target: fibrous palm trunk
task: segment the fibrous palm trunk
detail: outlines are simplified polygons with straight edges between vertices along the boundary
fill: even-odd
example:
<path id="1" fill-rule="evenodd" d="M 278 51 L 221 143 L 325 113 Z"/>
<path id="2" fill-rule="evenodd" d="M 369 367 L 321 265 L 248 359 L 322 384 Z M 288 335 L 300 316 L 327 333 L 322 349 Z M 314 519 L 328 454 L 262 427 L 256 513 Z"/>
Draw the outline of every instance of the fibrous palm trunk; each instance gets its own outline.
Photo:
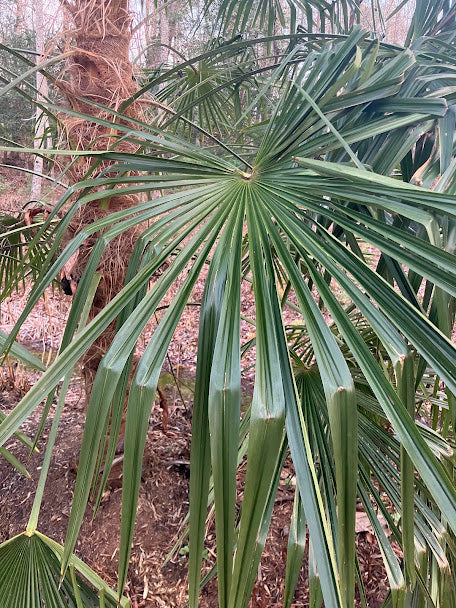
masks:
<path id="1" fill-rule="evenodd" d="M 117 151 L 134 152 L 137 146 L 126 141 L 118 142 L 120 134 L 116 130 L 94 123 L 89 116 L 113 120 L 109 109 L 117 110 L 137 89 L 129 56 L 129 49 L 131 38 L 131 23 L 128 0 L 61 0 L 66 16 L 68 46 L 72 51 L 66 70 L 66 77 L 58 82 L 71 107 L 87 117 L 61 117 L 64 128 L 63 136 L 72 148 L 94 150 L 107 150 L 114 146 Z M 121 289 L 125 279 L 126 265 L 135 244 L 139 227 L 123 233 L 108 245 L 98 269 L 102 277 L 91 310 L 92 319 Z M 91 223 L 112 212 L 135 206 L 139 201 L 136 195 L 116 195 L 114 190 L 112 196 L 85 204 L 74 217 L 70 229 L 70 237 Z M 113 339 L 115 327 L 112 323 L 84 356 L 83 365 L 87 395 L 90 390 L 99 363 Z M 85 242 L 65 268 L 62 283 L 67 292 L 74 292 L 89 257 L 94 244 L 100 235 L 96 234 Z M 86 158 L 79 160 L 70 167 L 68 175 L 72 182 L 81 181 L 90 169 L 92 160 Z M 141 109 L 138 103 L 133 103 L 128 107 L 127 116 L 134 118 L 141 117 Z M 96 108 L 93 104 L 110 109 Z M 100 167 L 106 169 L 108 162 Z"/>

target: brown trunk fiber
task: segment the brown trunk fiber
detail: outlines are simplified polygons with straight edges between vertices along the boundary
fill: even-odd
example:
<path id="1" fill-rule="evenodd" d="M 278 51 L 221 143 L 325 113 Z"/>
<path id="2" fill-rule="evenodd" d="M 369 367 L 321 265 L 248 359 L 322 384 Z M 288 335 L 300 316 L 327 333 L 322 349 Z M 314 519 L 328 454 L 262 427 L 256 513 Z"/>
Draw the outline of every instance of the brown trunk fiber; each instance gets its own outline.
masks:
<path id="1" fill-rule="evenodd" d="M 66 16 L 68 46 L 73 52 L 66 69 L 65 80 L 60 81 L 60 86 L 72 108 L 87 115 L 109 119 L 113 118 L 109 111 L 95 108 L 91 102 L 116 110 L 137 90 L 129 57 L 129 48 L 131 37 L 131 23 L 128 0 L 61 0 Z M 102 277 L 91 309 L 91 319 L 121 290 L 124 284 L 126 267 L 140 230 L 134 228 L 117 237 L 106 249 L 98 269 Z M 114 146 L 122 134 L 86 119 L 62 116 L 65 139 L 76 149 L 105 150 Z M 89 224 L 112 212 L 132 207 L 139 203 L 138 196 L 115 196 L 115 190 L 109 199 L 97 200 L 84 205 L 74 218 L 70 230 L 70 237 Z M 89 394 L 98 365 L 113 339 L 115 329 L 112 323 L 95 343 L 85 356 L 83 362 L 86 391 Z M 95 234 L 92 238 L 88 239 L 64 269 L 63 283 L 74 291 L 99 234 Z M 68 174 L 71 181 L 76 182 L 82 179 L 91 165 L 91 159 L 82 159 L 73 165 Z M 133 118 L 141 118 L 141 108 L 137 102 L 129 106 L 127 114 Z M 136 146 L 128 142 L 122 142 L 115 147 L 116 151 L 135 152 Z M 128 117 L 123 123 L 128 123 Z"/>

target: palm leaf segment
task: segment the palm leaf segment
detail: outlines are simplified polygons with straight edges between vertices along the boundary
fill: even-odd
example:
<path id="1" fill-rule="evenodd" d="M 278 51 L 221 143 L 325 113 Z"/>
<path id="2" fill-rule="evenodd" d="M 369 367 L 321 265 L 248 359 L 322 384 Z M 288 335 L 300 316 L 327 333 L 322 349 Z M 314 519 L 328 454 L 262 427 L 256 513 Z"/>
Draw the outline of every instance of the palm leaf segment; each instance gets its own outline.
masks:
<path id="1" fill-rule="evenodd" d="M 0 546 L 0 591 L 4 607 L 51 606 L 62 608 L 78 608 L 82 606 L 88 608 L 101 606 L 112 607 L 121 606 L 126 607 L 128 604 L 124 597 L 119 605 L 115 594 L 82 562 L 72 555 L 70 568 L 64 579 L 60 582 L 60 561 L 62 548 L 56 543 L 38 532 L 30 536 L 22 534 L 13 538 Z M 93 591 L 92 586 L 99 589 L 97 593 Z"/>
<path id="2" fill-rule="evenodd" d="M 455 393 L 455 349 L 442 331 L 423 314 L 403 267 L 454 296 L 456 268 L 453 256 L 438 247 L 438 217 L 454 216 L 454 197 L 385 178 L 401 162 L 421 133 L 446 113 L 446 102 L 434 94 L 431 100 L 415 89 L 409 103 L 407 76 L 422 68 L 410 51 L 397 53 L 366 42 L 357 30 L 348 39 L 308 54 L 299 69 L 289 68 L 289 84 L 261 142 L 253 167 L 239 167 L 238 157 L 216 156 L 173 137 L 135 133 L 154 152 L 149 155 L 105 154 L 116 163 L 125 191 L 138 188 L 172 190 L 158 200 L 149 200 L 131 212 L 120 212 L 86 229 L 51 266 L 32 295 L 29 306 L 89 232 L 111 224 L 99 242 L 80 285 L 69 324 L 66 349 L 0 427 L 0 439 L 4 442 L 90 344 L 122 310 L 118 334 L 100 367 L 91 396 L 62 568 L 64 572 L 77 539 L 95 470 L 104 421 L 123 405 L 115 390 L 124 391 L 124 367 L 143 328 L 176 278 L 190 265 L 186 279 L 150 341 L 135 374 L 128 401 L 119 582 L 123 589 L 130 551 L 148 417 L 163 360 L 181 314 L 204 264 L 211 259 L 201 311 L 192 457 L 190 536 L 190 606 L 196 606 L 210 471 L 214 471 L 220 606 L 240 607 L 248 604 L 269 521 L 288 442 L 326 605 L 354 605 L 355 505 L 358 494 L 375 522 L 367 495 L 377 492 L 369 476 L 369 461 L 378 480 L 381 474 L 368 451 L 365 435 L 376 432 L 386 439 L 389 435 L 371 425 L 371 416 L 357 415 L 360 394 L 339 344 L 344 342 L 369 389 L 363 395 L 390 424 L 420 476 L 420 487 L 444 515 L 449 528 L 456 530 L 456 492 L 429 445 L 432 441 L 414 423 L 399 388 L 413 372 L 407 363 L 415 349 Z M 248 266 L 255 296 L 257 331 L 257 367 L 250 421 L 248 464 L 242 513 L 236 534 L 236 467 L 239 436 L 240 390 L 240 356 L 239 333 L 240 283 L 245 230 L 248 234 Z M 132 222 L 155 220 L 134 250 L 127 286 L 73 341 L 69 340 L 105 242 Z M 296 297 L 312 346 L 319 379 L 307 386 L 294 378 L 287 335 L 282 319 L 277 267 L 281 266 Z M 389 381 L 369 345 L 328 287 L 329 277 L 339 285 L 369 323 L 391 362 L 395 383 Z M 359 240 L 371 243 L 397 264 L 390 265 L 402 293 L 364 261 Z M 404 589 L 404 577 L 379 525 L 375 525 L 395 594 Z M 338 328 L 340 339 L 330 330 L 311 292 L 314 285 Z M 171 253 L 175 261 L 146 294 L 148 278 Z M 423 530 L 421 537 L 438 551 L 439 540 Z M 388 458 L 397 466 L 397 444 L 392 442 Z M 330 451 L 315 445 L 330 432 Z M 125 171 L 148 172 L 145 176 L 121 177 Z M 318 470 L 313 462 L 316 449 L 322 461 Z M 424 228 L 419 242 L 411 227 Z M 358 444 L 363 458 L 358 480 Z M 377 152 L 380 144 L 386 152 L 387 162 Z M 415 112 L 402 114 L 408 102 Z M 117 181 L 100 178 L 93 185 Z"/>
<path id="3" fill-rule="evenodd" d="M 250 76 L 257 71 L 261 72 L 252 45 L 239 43 L 240 36 L 227 41 L 214 39 L 199 57 L 185 62 L 184 66 L 179 66 L 149 81 L 146 85 L 145 89 L 154 89 L 163 86 L 154 93 L 157 100 L 173 108 L 173 117 L 165 113 L 157 123 L 161 128 L 169 130 L 172 124 L 174 130 L 192 136 L 191 124 L 196 123 L 210 133 L 214 133 L 219 135 L 229 133 L 234 123 L 239 117 L 242 108 L 251 91 L 249 84 Z M 185 118 L 190 122 L 178 121 L 181 117 Z"/>
<path id="4" fill-rule="evenodd" d="M 49 244 L 52 239 L 52 225 L 47 225 L 45 230 L 42 230 L 39 240 L 36 239 L 36 232 L 43 224 L 46 214 L 45 210 L 33 209 L 34 218 L 30 211 L 14 216 L 0 213 L 0 283 L 2 291 L 2 298 L 6 298 L 21 285 L 25 286 L 25 280 L 38 278 L 42 265 L 49 251 Z"/>
<path id="5" fill-rule="evenodd" d="M 218 9 L 218 23 L 224 24 L 224 31 L 231 31 L 235 33 L 246 31 L 246 28 L 258 26 L 262 29 L 267 28 L 268 33 L 272 34 L 277 21 L 284 27 L 289 24 L 291 32 L 295 30 L 298 10 L 305 19 L 305 26 L 307 31 L 311 31 L 315 27 L 316 15 L 318 15 L 323 28 L 326 20 L 330 27 L 340 33 L 349 31 L 354 22 L 358 22 L 361 1 L 355 0 L 342 0 L 338 2 L 328 2 L 324 0 L 313 0 L 305 2 L 298 0 L 287 0 L 286 10 L 279 0 L 248 0 L 240 7 L 235 0 L 223 0 L 216 5 Z M 214 0 L 206 0 L 204 9 L 208 10 L 215 4 Z"/>

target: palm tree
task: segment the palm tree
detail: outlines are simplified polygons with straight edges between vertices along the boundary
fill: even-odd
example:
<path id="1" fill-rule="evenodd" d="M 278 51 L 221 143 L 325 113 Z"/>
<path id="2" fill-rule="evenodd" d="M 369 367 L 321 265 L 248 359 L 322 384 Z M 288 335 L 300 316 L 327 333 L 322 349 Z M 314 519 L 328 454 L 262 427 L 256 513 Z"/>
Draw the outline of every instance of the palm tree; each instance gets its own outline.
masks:
<path id="1" fill-rule="evenodd" d="M 54 240 L 21 318 L 3 346 L 7 350 L 40 294 L 84 243 L 97 233 L 74 300 L 59 356 L 0 426 L 2 445 L 65 375 L 28 531 L 0 547 L 0 591 L 12 607 L 27 587 L 33 605 L 40 605 L 41 589 L 49 590 L 48 598 L 80 596 L 82 605 L 94 605 L 94 593 L 75 573 L 87 579 L 107 602 L 116 598 L 72 555 L 101 453 L 114 454 L 115 433 L 106 438 L 106 423 L 120 424 L 135 345 L 144 327 L 184 268 L 191 268 L 135 368 L 128 395 L 125 435 L 124 477 L 119 565 L 119 596 L 124 588 L 133 532 L 148 419 L 163 361 L 177 324 L 202 269 L 209 266 L 199 316 L 199 340 L 191 454 L 189 537 L 189 605 L 197 607 L 206 514 L 211 487 L 215 500 L 219 606 L 233 608 L 248 606 L 283 464 L 290 453 L 298 482 L 287 559 L 285 604 L 290 607 L 308 529 L 317 571 L 311 585 L 329 606 L 353 606 L 357 577 L 355 522 L 357 502 L 362 503 L 378 539 L 391 587 L 387 606 L 454 606 L 456 505 L 452 443 L 456 408 L 456 351 L 451 341 L 455 294 L 454 227 L 454 4 L 419 0 L 404 46 L 384 44 L 355 24 L 360 20 L 359 6 L 349 3 L 291 3 L 292 25 L 296 7 L 307 12 L 306 26 L 290 34 L 219 44 L 157 76 L 117 108 L 103 106 L 103 116 L 88 112 L 95 102 L 65 113 L 116 131 L 119 143 L 108 151 L 86 150 L 81 154 L 95 160 L 86 176 L 67 191 L 43 226 L 46 230 L 67 201 L 70 209 L 54 231 Z M 115 320 L 116 332 L 93 381 L 65 547 L 58 546 L 35 529 L 59 414 L 73 366 Z M 97 267 L 105 249 L 117 235 L 145 223 L 129 259 L 124 287 L 86 324 L 98 280 Z M 241 417 L 241 360 L 240 325 L 241 283 L 251 281 L 256 306 L 256 364 L 253 403 Z M 82 229 L 56 258 L 59 239 L 76 211 L 93 201 L 110 200 L 114 187 L 118 196 L 148 193 L 146 200 L 108 214 Z M 244 3 L 222 2 L 225 32 L 257 21 L 271 30 L 271 15 L 285 21 L 280 3 L 264 0 Z M 124 114 L 131 103 L 162 83 L 159 116 L 143 119 Z M 236 463 L 247 449 L 247 467 L 241 512 L 236 513 Z M 302 318 L 302 330 L 285 327 L 282 310 L 292 295 Z M 377 513 L 386 518 L 404 556 L 400 563 L 380 524 Z M 148 292 L 149 278 L 172 254 L 172 262 Z M 29 556 L 24 568 L 6 567 L 23 555 Z M 366 256 L 367 245 L 379 252 L 374 265 Z M 314 31 L 317 11 L 327 31 Z M 56 568 L 65 582 L 59 592 Z M 220 124 L 211 126 L 211 111 Z"/>

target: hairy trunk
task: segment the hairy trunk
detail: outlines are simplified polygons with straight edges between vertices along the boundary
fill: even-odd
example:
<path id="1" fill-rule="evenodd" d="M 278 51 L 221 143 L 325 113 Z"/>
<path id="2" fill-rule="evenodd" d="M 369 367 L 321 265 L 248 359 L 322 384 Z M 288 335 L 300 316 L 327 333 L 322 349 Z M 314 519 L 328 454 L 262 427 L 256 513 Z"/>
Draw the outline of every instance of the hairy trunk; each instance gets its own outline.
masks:
<path id="1" fill-rule="evenodd" d="M 119 143 L 118 139 L 122 134 L 93 122 L 89 116 L 113 120 L 109 109 L 103 110 L 91 104 L 97 104 L 116 111 L 137 89 L 129 56 L 129 48 L 131 37 L 131 23 L 128 0 L 61 0 L 66 13 L 68 47 L 74 51 L 67 65 L 66 79 L 59 82 L 71 108 L 88 116 L 84 118 L 61 117 L 64 128 L 64 137 L 75 149 L 104 150 L 114 147 L 118 151 L 133 152 L 137 149 L 134 144 L 124 141 Z M 139 228 L 134 228 L 122 234 L 109 244 L 103 256 L 98 269 L 102 277 L 91 310 L 92 319 L 124 286 L 126 267 L 139 232 Z M 110 199 L 96 200 L 84 205 L 73 219 L 70 229 L 70 237 L 91 223 L 112 212 L 135 206 L 139 201 L 138 196 L 115 196 L 115 189 Z M 90 390 L 99 363 L 113 339 L 115 327 L 112 323 L 83 358 L 83 364 L 87 395 Z M 92 238 L 88 239 L 64 269 L 62 284 L 67 291 L 74 292 L 99 234 L 95 234 Z M 69 177 L 74 182 L 81 180 L 90 168 L 92 160 L 86 158 L 79 160 L 70 168 Z M 127 114 L 133 118 L 141 117 L 141 106 L 136 102 L 129 106 Z M 110 164 L 104 163 L 103 169 Z M 128 122 L 128 117 L 121 122 Z"/>

